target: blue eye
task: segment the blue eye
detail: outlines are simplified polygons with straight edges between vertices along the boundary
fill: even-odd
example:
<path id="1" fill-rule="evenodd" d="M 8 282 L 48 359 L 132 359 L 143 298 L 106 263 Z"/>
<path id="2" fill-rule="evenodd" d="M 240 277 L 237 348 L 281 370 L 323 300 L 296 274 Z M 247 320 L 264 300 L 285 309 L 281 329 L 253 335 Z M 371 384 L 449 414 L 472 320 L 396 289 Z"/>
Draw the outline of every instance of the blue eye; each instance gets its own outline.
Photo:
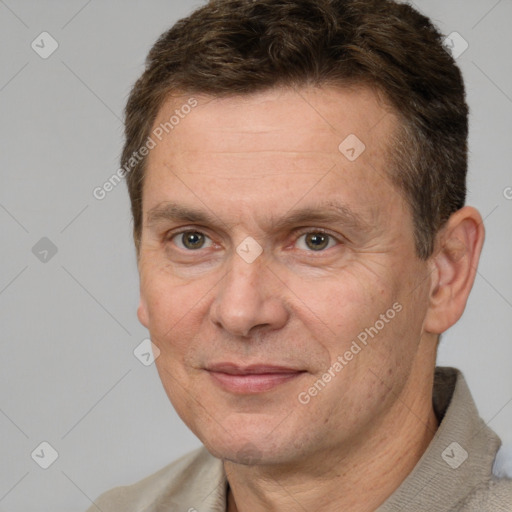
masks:
<path id="1" fill-rule="evenodd" d="M 200 232 L 191 230 L 175 234 L 172 238 L 171 238 L 178 247 L 182 249 L 190 251 L 196 250 L 212 246 L 212 240 L 207 236 Z"/>
<path id="2" fill-rule="evenodd" d="M 322 232 L 313 232 L 306 233 L 300 236 L 297 241 L 297 245 L 300 249 L 313 251 L 318 252 L 322 251 L 329 248 L 333 247 L 337 242 L 332 236 Z"/>

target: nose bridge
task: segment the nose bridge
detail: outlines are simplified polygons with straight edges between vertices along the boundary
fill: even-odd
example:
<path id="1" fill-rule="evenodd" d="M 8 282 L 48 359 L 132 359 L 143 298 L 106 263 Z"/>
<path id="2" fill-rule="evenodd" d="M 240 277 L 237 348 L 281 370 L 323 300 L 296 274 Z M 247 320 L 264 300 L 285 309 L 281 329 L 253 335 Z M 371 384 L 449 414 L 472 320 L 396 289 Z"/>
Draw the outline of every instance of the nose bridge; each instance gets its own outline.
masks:
<path id="1" fill-rule="evenodd" d="M 249 263 L 245 261 L 237 255 L 233 255 L 226 281 L 226 291 L 230 294 L 238 295 L 245 298 L 247 296 L 258 300 L 264 288 L 264 275 L 265 270 L 261 260 Z"/>
<path id="2" fill-rule="evenodd" d="M 254 327 L 266 326 L 273 329 L 279 328 L 286 322 L 287 314 L 281 295 L 273 284 L 272 279 L 273 274 L 267 268 L 263 257 L 259 256 L 252 261 L 248 261 L 238 253 L 234 253 L 229 262 L 229 269 L 225 277 L 219 284 L 219 289 L 211 309 L 211 315 L 212 321 L 222 328 L 234 335 L 247 336 Z"/>

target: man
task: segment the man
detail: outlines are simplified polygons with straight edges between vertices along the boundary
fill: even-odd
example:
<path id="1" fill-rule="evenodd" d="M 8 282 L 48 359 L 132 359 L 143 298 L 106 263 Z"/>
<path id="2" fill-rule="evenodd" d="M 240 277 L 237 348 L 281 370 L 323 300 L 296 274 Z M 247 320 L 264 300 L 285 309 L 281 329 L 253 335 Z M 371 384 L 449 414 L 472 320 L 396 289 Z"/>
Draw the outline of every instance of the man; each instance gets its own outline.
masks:
<path id="1" fill-rule="evenodd" d="M 430 21 L 407 5 L 383 0 L 214 0 L 164 34 L 150 52 L 144 74 L 135 85 L 126 108 L 126 142 L 122 157 L 130 194 L 141 284 L 140 316 L 160 354 L 155 361 L 164 387 L 178 414 L 205 446 L 135 485 L 112 490 L 99 498 L 90 511 L 316 511 L 512 511 L 512 481 L 493 477 L 492 466 L 500 441 L 479 417 L 462 375 L 454 369 L 434 369 L 439 336 L 461 317 L 473 283 L 485 234 L 481 216 L 473 207 L 464 206 L 467 159 L 467 111 L 461 74 Z"/>

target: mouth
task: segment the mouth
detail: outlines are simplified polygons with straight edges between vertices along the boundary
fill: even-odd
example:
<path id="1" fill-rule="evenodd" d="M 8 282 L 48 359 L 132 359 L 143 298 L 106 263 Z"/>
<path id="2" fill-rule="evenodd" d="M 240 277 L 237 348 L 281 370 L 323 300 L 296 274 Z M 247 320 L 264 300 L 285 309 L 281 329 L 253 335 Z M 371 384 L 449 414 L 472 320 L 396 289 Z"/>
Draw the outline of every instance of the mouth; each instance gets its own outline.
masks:
<path id="1" fill-rule="evenodd" d="M 206 369 L 214 383 L 226 391 L 236 394 L 253 394 L 266 392 L 300 377 L 306 371 L 288 367 L 263 364 L 259 365 L 241 366 L 231 363 L 219 363 L 208 366 Z"/>

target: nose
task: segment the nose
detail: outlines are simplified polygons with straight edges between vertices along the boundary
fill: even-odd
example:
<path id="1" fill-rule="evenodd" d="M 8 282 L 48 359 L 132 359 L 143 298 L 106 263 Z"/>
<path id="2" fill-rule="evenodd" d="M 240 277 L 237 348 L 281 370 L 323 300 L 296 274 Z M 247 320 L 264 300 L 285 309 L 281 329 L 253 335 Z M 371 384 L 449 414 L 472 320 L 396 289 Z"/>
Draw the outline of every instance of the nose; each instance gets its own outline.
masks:
<path id="1" fill-rule="evenodd" d="M 251 263 L 247 263 L 238 254 L 234 254 L 230 262 L 230 267 L 226 275 L 218 284 L 219 288 L 210 310 L 210 318 L 212 322 L 222 329 L 237 337 L 249 337 L 257 331 L 270 331 L 282 328 L 287 322 L 289 315 L 284 298 L 285 294 L 285 286 L 266 265 L 262 256 Z"/>

